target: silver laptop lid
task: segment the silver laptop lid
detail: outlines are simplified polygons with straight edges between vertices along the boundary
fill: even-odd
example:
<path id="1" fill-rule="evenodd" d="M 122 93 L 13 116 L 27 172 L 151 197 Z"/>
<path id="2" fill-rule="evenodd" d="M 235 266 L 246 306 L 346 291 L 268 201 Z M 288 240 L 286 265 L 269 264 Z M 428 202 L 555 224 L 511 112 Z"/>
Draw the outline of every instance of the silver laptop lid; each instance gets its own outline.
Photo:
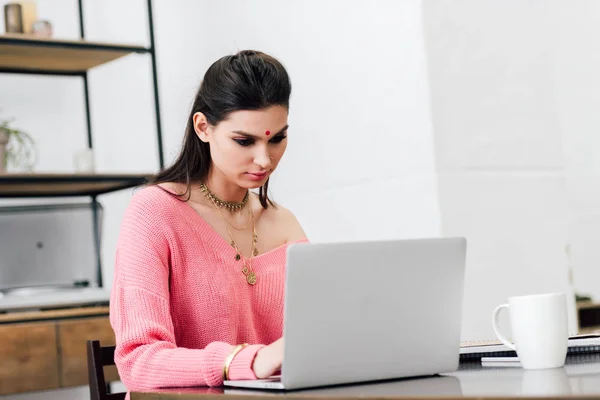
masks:
<path id="1" fill-rule="evenodd" d="M 459 357 L 466 242 L 464 238 L 437 238 L 431 239 L 346 243 L 296 244 L 289 247 L 285 307 L 284 332 L 285 341 L 282 383 L 286 389 L 425 375 L 453 371 L 458 367 Z"/>
<path id="2" fill-rule="evenodd" d="M 0 207 L 0 290 L 11 288 L 44 285 L 68 285 L 74 282 L 86 281 L 93 287 L 97 282 L 97 254 L 94 241 L 93 211 L 90 203 L 82 204 L 56 204 Z M 102 220 L 102 209 L 99 205 L 98 215 L 99 227 Z"/>

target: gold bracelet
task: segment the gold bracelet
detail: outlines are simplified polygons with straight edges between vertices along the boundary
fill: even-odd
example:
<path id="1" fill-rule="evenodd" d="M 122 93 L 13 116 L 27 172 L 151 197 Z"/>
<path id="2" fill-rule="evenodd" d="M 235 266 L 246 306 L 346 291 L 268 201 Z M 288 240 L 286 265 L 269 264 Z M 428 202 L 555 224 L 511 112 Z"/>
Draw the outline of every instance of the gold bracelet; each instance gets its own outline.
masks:
<path id="1" fill-rule="evenodd" d="M 227 357 L 225 361 L 223 373 L 223 379 L 224 381 L 229 380 L 229 371 L 230 365 L 234 358 L 237 353 L 247 346 L 249 345 L 247 344 L 239 344 L 241 345 L 237 345 Z"/>

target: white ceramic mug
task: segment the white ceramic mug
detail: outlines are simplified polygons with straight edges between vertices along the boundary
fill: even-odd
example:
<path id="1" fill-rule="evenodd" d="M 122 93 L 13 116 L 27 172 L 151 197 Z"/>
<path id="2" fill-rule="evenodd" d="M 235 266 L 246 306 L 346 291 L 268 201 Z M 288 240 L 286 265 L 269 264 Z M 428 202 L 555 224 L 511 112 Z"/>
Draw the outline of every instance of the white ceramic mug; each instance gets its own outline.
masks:
<path id="1" fill-rule="evenodd" d="M 522 396 L 554 397 L 574 394 L 571 387 L 571 384 L 564 368 L 553 368 L 555 369 L 531 370 L 526 370 L 522 371 L 521 391 L 518 394 Z"/>
<path id="2" fill-rule="evenodd" d="M 566 298 L 564 293 L 545 294 L 510 297 L 508 304 L 500 305 L 494 310 L 492 320 L 493 328 L 500 341 L 508 347 L 516 351 L 520 362 L 524 369 L 545 369 L 562 367 L 565 362 L 568 346 L 568 328 Z M 509 317 L 514 345 L 498 330 L 498 318 L 500 311 L 505 308 L 509 310 Z"/>

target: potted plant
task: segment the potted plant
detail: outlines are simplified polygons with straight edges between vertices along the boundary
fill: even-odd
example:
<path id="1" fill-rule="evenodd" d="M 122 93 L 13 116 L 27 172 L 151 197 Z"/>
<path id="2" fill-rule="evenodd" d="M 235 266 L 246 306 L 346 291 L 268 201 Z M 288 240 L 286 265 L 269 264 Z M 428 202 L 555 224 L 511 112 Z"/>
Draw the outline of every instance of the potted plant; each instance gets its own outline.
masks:
<path id="1" fill-rule="evenodd" d="M 28 133 L 22 130 L 11 126 L 12 119 L 0 119 L 0 173 L 6 172 L 8 166 L 27 171 L 31 171 L 36 161 L 36 149 L 34 140 Z"/>

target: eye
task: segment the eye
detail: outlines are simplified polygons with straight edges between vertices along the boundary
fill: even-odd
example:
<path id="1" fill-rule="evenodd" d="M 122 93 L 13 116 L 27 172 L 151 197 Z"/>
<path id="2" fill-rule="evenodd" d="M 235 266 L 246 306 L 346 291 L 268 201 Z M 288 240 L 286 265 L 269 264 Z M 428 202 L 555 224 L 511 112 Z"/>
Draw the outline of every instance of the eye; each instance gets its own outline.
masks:
<path id="1" fill-rule="evenodd" d="M 242 139 L 233 139 L 235 142 L 242 146 L 246 147 L 251 145 L 254 143 L 254 139 L 246 138 Z"/>
<path id="2" fill-rule="evenodd" d="M 287 135 L 283 134 L 281 134 L 274 137 L 270 140 L 271 143 L 275 143 L 276 144 L 282 142 L 285 138 L 286 140 Z"/>

